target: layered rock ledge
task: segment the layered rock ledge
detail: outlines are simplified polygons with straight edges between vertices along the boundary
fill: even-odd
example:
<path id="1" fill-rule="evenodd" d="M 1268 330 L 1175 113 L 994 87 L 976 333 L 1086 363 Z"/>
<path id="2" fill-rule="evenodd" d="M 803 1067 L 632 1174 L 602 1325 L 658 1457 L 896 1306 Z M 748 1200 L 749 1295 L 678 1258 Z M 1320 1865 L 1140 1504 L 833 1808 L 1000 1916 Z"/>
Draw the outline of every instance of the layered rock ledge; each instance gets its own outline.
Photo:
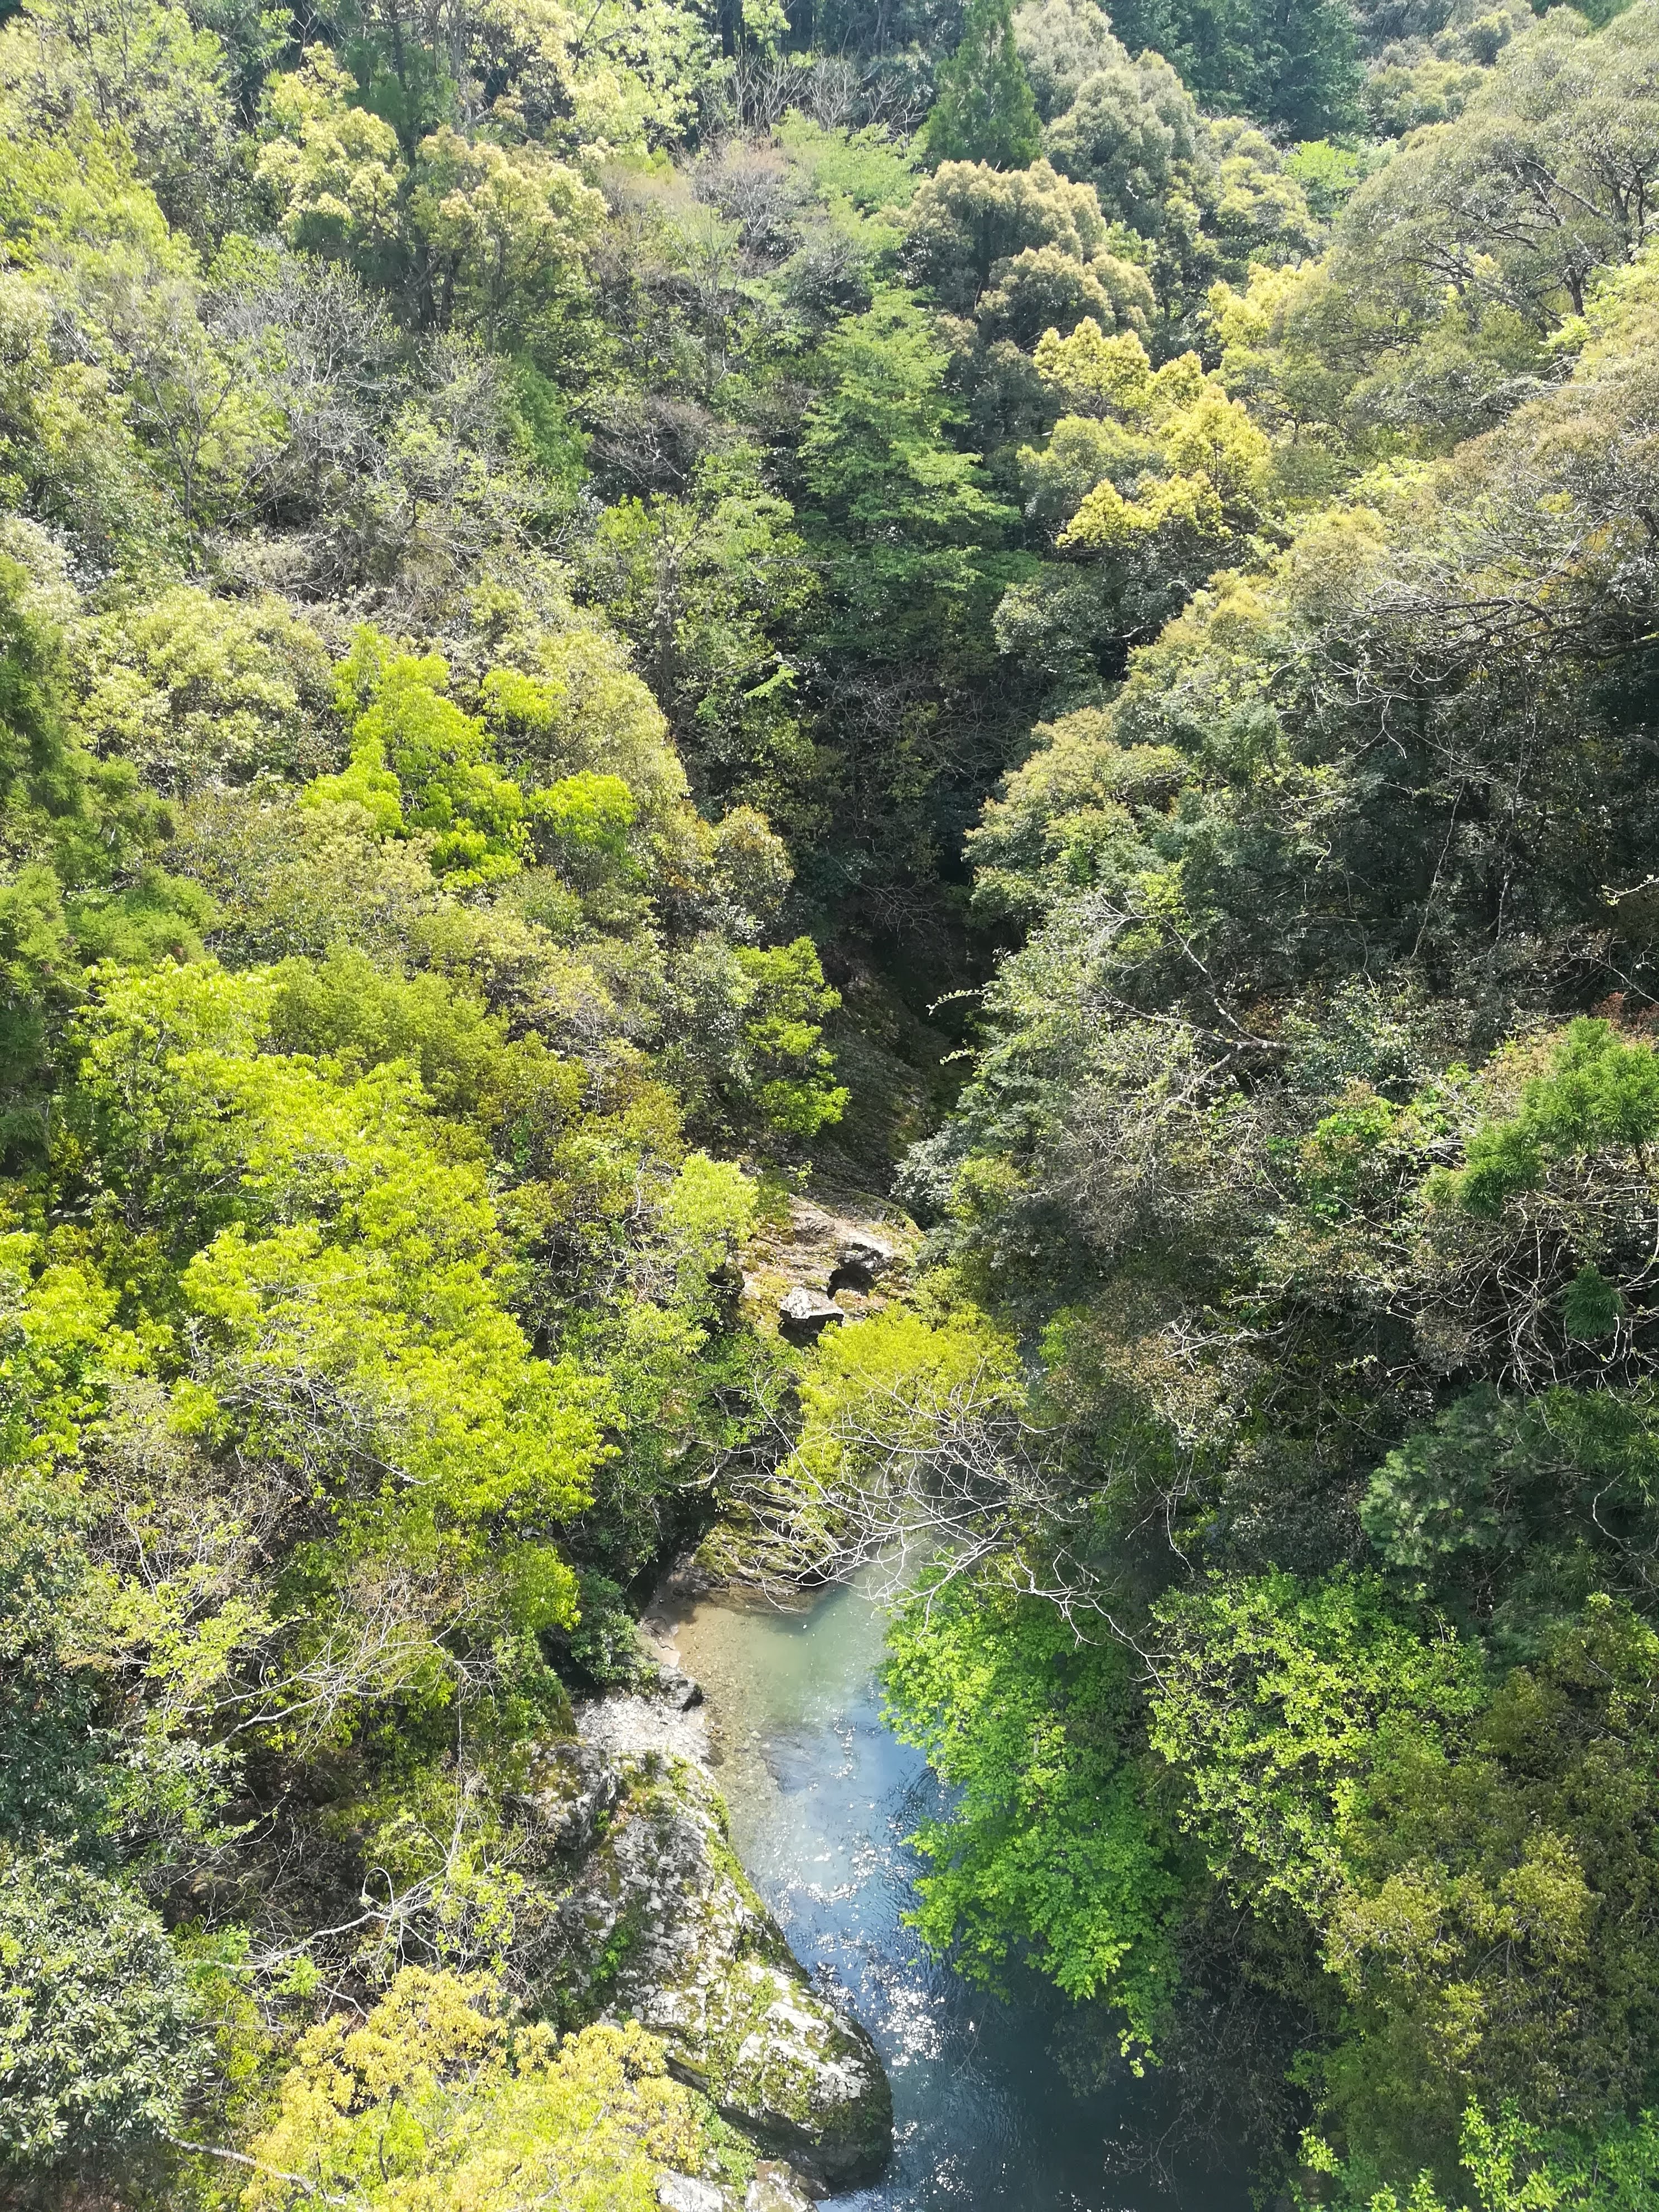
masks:
<path id="1" fill-rule="evenodd" d="M 541 1946 L 536 1970 L 568 2017 L 635 2018 L 663 2040 L 672 2071 L 708 2095 L 726 2120 L 827 2191 L 854 2188 L 877 2177 L 890 2155 L 892 2107 L 886 2073 L 866 2033 L 809 1978 L 732 1851 L 722 1801 L 703 1767 L 701 1716 L 660 1699 L 617 1696 L 596 1701 L 579 1715 L 579 1736 L 546 1746 L 531 1780 L 528 1801 L 573 1876 Z"/>

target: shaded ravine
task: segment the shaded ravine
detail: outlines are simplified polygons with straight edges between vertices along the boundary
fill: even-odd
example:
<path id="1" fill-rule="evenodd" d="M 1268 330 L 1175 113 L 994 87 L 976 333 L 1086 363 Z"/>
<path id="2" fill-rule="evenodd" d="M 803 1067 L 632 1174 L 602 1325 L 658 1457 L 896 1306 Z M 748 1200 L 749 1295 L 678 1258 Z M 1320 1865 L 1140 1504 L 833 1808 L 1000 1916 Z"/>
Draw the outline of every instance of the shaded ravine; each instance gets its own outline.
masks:
<path id="1" fill-rule="evenodd" d="M 805 1967 L 835 1984 L 872 2034 L 891 2076 L 896 2129 L 894 2163 L 879 2185 L 833 2200 L 847 2212 L 1247 2212 L 1249 2197 L 1243 2171 L 1183 2172 L 1177 2196 L 1133 2171 L 1108 2171 L 1108 2148 L 1170 2118 L 1126 2087 L 1080 2096 L 1068 2087 L 1053 2053 L 1065 2001 L 997 2002 L 929 1959 L 903 1921 L 915 1864 L 902 1839 L 939 1802 L 938 1786 L 920 1754 L 898 1742 L 882 1722 L 877 1680 L 884 1622 L 880 1608 L 854 1589 L 839 1589 L 799 1613 L 705 1601 L 652 1622 L 706 1691 L 710 1747 L 738 1854 Z"/>

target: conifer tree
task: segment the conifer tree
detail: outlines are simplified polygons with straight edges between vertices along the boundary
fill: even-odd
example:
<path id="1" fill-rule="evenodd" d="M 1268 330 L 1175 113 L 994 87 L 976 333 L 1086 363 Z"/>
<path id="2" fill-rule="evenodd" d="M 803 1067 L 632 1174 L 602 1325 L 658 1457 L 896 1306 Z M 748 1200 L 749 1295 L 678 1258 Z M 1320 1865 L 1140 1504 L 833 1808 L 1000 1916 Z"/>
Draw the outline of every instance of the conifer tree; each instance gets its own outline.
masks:
<path id="1" fill-rule="evenodd" d="M 939 94 L 925 125 L 927 150 L 935 163 L 949 160 L 983 161 L 998 168 L 1024 168 L 1039 155 L 1042 145 L 1041 124 L 1032 91 L 1016 46 L 1009 0 L 969 0 L 961 41 L 953 57 L 940 69 Z"/>

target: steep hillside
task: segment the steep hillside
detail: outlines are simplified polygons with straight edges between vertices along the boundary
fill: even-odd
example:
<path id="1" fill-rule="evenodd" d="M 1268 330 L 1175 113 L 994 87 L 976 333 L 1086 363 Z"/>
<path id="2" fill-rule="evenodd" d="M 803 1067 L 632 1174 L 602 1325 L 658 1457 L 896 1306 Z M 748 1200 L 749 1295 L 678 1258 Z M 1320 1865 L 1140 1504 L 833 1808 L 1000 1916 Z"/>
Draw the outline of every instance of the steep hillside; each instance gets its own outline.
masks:
<path id="1" fill-rule="evenodd" d="M 508 2209 L 787 2201 L 778 2148 L 826 2185 L 879 2166 L 889 2108 L 868 2040 L 805 1981 L 731 1856 L 708 1780 L 655 1746 L 608 1752 L 597 1696 L 666 1691 L 635 1620 L 665 1568 L 815 1583 L 879 1553 L 920 1577 L 890 1643 L 893 1722 L 957 1791 L 921 1838 L 921 1932 L 983 1981 L 1034 1968 L 1072 1999 L 1080 2071 L 1153 2064 L 1294 2203 L 1633 2212 L 1659 2187 L 1656 1060 L 1659 0 L 1599 13 L 1314 0 L 360 0 L 322 14 L 194 0 L 38 0 L 0 27 L 0 2188 L 20 2207 Z"/>

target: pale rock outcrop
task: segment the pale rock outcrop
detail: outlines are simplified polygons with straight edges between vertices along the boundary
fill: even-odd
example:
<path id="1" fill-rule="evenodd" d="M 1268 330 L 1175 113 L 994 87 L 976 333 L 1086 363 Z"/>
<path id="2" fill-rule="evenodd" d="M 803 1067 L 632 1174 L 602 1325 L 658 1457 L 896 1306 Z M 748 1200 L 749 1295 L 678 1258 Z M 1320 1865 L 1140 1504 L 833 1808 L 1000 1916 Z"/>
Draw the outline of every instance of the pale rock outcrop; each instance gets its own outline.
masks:
<path id="1" fill-rule="evenodd" d="M 740 2200 L 735 2191 L 691 2176 L 665 2170 L 659 2178 L 655 2197 L 661 2212 L 812 2212 L 812 2198 L 799 2174 L 784 2162 L 762 2160 Z"/>
<path id="2" fill-rule="evenodd" d="M 665 2171 L 659 2178 L 656 2196 L 661 2212 L 728 2212 L 732 2201 L 730 2193 L 717 2185 L 681 2173 Z"/>
<path id="3" fill-rule="evenodd" d="M 709 2097 L 725 2118 L 766 2149 L 781 2154 L 817 2186 L 842 2190 L 875 2178 L 890 2153 L 891 2098 L 883 2065 L 866 2032 L 810 1980 L 730 1849 L 722 1802 L 702 1765 L 702 1716 L 659 1699 L 631 1697 L 598 1699 L 580 1715 L 580 1735 L 547 1745 L 531 1781 L 526 1800 L 548 1841 L 571 1868 L 570 1881 L 526 1964 L 533 1990 L 569 2021 L 634 2017 L 664 2041 L 672 2071 Z"/>
<path id="4" fill-rule="evenodd" d="M 744 2212 L 811 2212 L 811 2200 L 795 2172 L 785 2164 L 763 2160 L 759 2164 L 744 2195 Z"/>
<path id="5" fill-rule="evenodd" d="M 830 1297 L 801 1285 L 791 1288 L 778 1303 L 780 1327 L 786 1336 L 812 1340 L 826 1326 L 842 1323 L 847 1317 L 842 1308 Z"/>

